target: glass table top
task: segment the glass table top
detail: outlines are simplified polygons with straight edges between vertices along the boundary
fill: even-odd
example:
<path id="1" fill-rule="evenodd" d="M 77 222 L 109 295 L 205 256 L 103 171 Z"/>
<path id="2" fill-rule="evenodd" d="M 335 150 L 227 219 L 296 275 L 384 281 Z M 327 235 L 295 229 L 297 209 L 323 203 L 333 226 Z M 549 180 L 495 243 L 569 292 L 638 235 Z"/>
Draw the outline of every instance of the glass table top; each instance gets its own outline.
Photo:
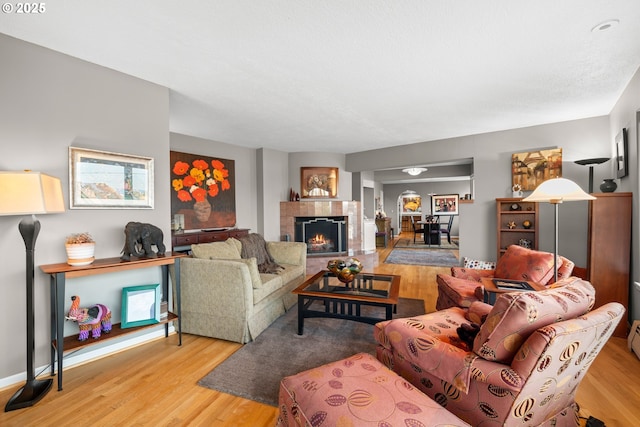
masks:
<path id="1" fill-rule="evenodd" d="M 337 295 L 347 295 L 378 298 L 389 298 L 393 293 L 397 293 L 397 288 L 399 285 L 399 276 L 374 274 L 370 273 L 359 273 L 352 282 L 346 284 L 340 281 L 334 276 L 332 272 L 324 270 L 320 272 L 305 282 L 294 291 L 294 293 L 321 293 Z"/>

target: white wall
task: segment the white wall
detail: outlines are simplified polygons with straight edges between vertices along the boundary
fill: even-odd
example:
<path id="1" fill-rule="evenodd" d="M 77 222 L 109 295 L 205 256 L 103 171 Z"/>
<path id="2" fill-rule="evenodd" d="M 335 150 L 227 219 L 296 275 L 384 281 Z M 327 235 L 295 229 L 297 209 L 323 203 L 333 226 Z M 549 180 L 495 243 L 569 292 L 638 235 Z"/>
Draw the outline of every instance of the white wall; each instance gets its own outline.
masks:
<path id="1" fill-rule="evenodd" d="M 97 242 L 96 258 L 119 257 L 124 241 L 123 228 L 128 221 L 148 222 L 163 228 L 165 245 L 170 246 L 170 209 L 167 183 L 169 179 L 169 95 L 167 89 L 126 75 L 5 36 L 0 34 L 0 94 L 0 170 L 38 170 L 60 178 L 63 185 L 65 202 L 68 208 L 68 147 L 73 146 L 152 157 L 155 164 L 154 194 L 155 209 L 115 209 L 67 210 L 64 214 L 43 215 L 39 217 L 42 226 L 36 247 L 36 265 L 65 262 L 64 237 L 74 232 L 90 232 Z M 26 369 L 26 334 L 25 247 L 18 230 L 19 217 L 0 217 L 0 251 L 2 283 L 0 287 L 0 340 L 3 350 L 0 359 L 0 379 L 23 373 Z M 50 331 L 49 278 L 35 269 L 35 317 L 36 367 L 49 363 Z M 84 303 L 100 303 L 119 308 L 120 288 L 138 279 L 113 275 L 108 284 L 96 284 L 89 280 L 86 286 L 79 286 L 79 282 L 69 282 L 69 292 L 77 292 Z"/>

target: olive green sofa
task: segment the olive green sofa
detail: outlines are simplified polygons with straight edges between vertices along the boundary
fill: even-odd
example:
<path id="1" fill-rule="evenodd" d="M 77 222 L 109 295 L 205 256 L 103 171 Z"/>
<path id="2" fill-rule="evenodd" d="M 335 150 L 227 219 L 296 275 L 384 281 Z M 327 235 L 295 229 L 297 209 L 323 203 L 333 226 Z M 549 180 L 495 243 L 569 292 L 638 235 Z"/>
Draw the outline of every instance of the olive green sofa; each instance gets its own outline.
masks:
<path id="1" fill-rule="evenodd" d="M 259 273 L 256 257 L 241 259 L 242 243 L 238 240 L 231 238 L 224 242 L 220 242 L 192 245 L 192 256 L 180 259 L 181 302 L 182 332 L 242 343 L 250 342 L 297 302 L 296 295 L 290 293 L 306 279 L 306 244 L 297 242 L 266 242 L 266 249 L 276 263 L 281 266 L 275 274 Z"/>

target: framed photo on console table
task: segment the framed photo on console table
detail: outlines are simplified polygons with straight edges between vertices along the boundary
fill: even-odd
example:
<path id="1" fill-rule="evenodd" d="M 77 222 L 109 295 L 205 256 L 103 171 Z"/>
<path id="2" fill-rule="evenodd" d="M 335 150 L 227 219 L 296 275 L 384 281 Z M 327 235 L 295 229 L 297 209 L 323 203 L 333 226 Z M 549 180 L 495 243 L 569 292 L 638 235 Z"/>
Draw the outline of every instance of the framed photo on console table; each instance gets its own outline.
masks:
<path id="1" fill-rule="evenodd" d="M 122 303 L 121 328 L 128 328 L 152 324 L 159 323 L 160 319 L 160 284 L 153 284 L 149 285 L 141 285 L 122 288 Z"/>
<path id="2" fill-rule="evenodd" d="M 70 209 L 101 209 L 110 208 L 153 209 L 153 184 L 154 180 L 153 169 L 154 162 L 152 158 L 79 148 L 75 147 L 69 147 L 69 179 Z"/>
<path id="3" fill-rule="evenodd" d="M 431 214 L 435 216 L 438 215 L 459 215 L 459 194 L 447 194 L 445 195 L 432 195 L 431 200 Z"/>

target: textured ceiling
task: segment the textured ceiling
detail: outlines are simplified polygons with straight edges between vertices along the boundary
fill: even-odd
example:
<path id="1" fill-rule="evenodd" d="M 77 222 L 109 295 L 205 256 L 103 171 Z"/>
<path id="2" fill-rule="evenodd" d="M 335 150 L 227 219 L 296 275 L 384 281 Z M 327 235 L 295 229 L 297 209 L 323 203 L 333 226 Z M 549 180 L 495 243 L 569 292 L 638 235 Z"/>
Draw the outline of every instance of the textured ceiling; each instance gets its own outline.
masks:
<path id="1" fill-rule="evenodd" d="M 344 153 L 569 120 L 608 114 L 640 63 L 640 2 L 636 0 L 478 0 L 468 1 L 430 0 L 222 0 L 118 0 L 102 1 L 70 0 L 44 3 L 47 11 L 38 15 L 0 14 L 0 32 L 170 88 L 170 131 L 248 147 L 265 147 L 289 152 L 316 151 Z M 593 26 L 615 17 L 620 24 L 606 31 L 592 32 Z"/>

